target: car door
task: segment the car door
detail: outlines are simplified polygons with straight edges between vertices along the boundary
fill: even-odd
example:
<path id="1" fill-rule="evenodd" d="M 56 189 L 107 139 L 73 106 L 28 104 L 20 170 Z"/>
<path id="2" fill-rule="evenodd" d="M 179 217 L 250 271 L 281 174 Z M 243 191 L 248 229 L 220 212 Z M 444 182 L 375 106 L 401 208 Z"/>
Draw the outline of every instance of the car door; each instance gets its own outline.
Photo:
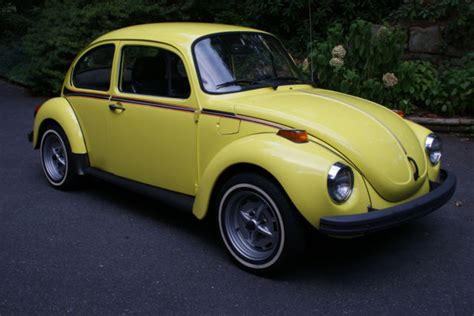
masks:
<path id="1" fill-rule="evenodd" d="M 109 113 L 109 106 L 112 66 L 116 48 L 114 43 L 106 43 L 94 46 L 84 52 L 77 60 L 73 66 L 70 75 L 69 80 L 66 80 L 63 91 L 63 95 L 69 102 L 72 106 L 76 114 L 84 136 L 91 166 L 101 169 L 105 169 L 108 154 L 106 120 Z"/>
<path id="2" fill-rule="evenodd" d="M 196 153 L 196 124 L 195 119 L 196 101 L 187 76 L 188 70 L 179 51 L 167 45 L 136 41 L 121 41 L 120 46 L 120 61 L 117 61 L 117 74 L 112 94 L 108 116 L 108 142 L 111 149 L 109 156 L 108 171 L 122 177 L 169 190 L 186 194 L 194 195 L 197 170 Z"/>

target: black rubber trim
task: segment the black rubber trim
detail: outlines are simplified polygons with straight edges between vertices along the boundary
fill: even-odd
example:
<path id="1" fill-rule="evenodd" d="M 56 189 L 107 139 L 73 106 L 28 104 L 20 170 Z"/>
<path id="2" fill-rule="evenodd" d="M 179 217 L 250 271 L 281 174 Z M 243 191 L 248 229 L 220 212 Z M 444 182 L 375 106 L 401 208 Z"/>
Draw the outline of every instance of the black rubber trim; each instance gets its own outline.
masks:
<path id="1" fill-rule="evenodd" d="M 328 235 L 339 236 L 352 236 L 363 235 L 387 229 L 426 215 L 434 211 L 442 206 L 451 198 L 455 191 L 457 181 L 455 175 L 442 169 L 440 172 L 440 182 L 430 184 L 431 191 L 427 194 L 404 204 L 380 210 L 373 210 L 367 213 L 352 215 L 326 216 L 320 218 L 320 232 Z"/>
<path id="2" fill-rule="evenodd" d="M 130 190 L 147 196 L 160 201 L 166 204 L 187 212 L 192 212 L 195 198 L 192 196 L 156 187 L 131 180 L 119 176 L 91 167 L 85 169 L 85 174 L 93 176 L 103 180 L 128 189 Z"/>
<path id="3" fill-rule="evenodd" d="M 233 117 L 237 116 L 233 113 L 224 111 L 208 109 L 203 108 L 205 109 L 202 109 L 202 113 L 205 114 L 213 114 L 221 116 L 229 116 Z"/>
<path id="4" fill-rule="evenodd" d="M 72 159 L 73 163 L 74 163 L 73 167 L 75 171 L 78 175 L 84 175 L 87 168 L 89 168 L 89 163 L 88 154 L 77 154 L 73 153 L 70 155 L 72 155 L 74 159 Z"/>

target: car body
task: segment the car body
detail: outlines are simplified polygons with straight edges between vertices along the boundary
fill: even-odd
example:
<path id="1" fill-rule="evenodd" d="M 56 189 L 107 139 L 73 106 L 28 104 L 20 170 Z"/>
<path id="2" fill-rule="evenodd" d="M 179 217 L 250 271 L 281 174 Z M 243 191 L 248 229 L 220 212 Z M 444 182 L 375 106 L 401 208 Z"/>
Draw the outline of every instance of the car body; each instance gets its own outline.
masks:
<path id="1" fill-rule="evenodd" d="M 180 208 L 191 211 L 198 219 L 216 216 L 224 244 L 239 265 L 254 272 L 270 271 L 280 267 L 299 250 L 309 226 L 331 236 L 357 236 L 394 226 L 437 209 L 453 195 L 457 178 L 440 168 L 441 144 L 439 138 L 426 128 L 409 121 L 385 107 L 363 99 L 332 91 L 316 88 L 301 77 L 292 60 L 275 37 L 263 31 L 235 26 L 199 23 L 161 23 L 128 27 L 105 34 L 92 42 L 75 59 L 66 75 L 61 96 L 47 101 L 36 111 L 33 131 L 30 135 L 34 148 L 40 148 L 43 168 L 50 184 L 60 189 L 73 187 L 82 174 L 91 174 L 155 196 Z"/>

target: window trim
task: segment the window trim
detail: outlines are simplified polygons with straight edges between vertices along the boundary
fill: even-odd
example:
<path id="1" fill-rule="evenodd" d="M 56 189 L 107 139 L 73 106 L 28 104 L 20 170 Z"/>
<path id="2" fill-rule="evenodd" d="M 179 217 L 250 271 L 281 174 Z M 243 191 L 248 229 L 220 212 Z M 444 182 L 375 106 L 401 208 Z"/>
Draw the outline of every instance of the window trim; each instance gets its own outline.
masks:
<path id="1" fill-rule="evenodd" d="M 119 51 L 118 72 L 117 70 L 116 85 L 117 91 L 120 93 L 138 96 L 150 97 L 159 98 L 164 98 L 176 100 L 180 100 L 185 101 L 190 99 L 192 95 L 192 90 L 191 81 L 189 76 L 189 72 L 187 68 L 183 57 L 178 53 L 170 49 L 161 46 L 166 44 L 158 42 L 157 43 L 153 42 L 137 42 L 135 43 L 125 43 L 120 45 Z M 132 92 L 122 90 L 122 74 L 124 66 L 124 49 L 129 46 L 136 47 L 149 47 L 164 50 L 168 52 L 172 53 L 178 57 L 182 62 L 186 72 L 186 75 L 190 91 L 189 90 L 189 95 L 185 98 L 174 97 L 172 96 L 147 94 Z"/>
<path id="2" fill-rule="evenodd" d="M 71 71 L 69 83 L 72 88 L 84 90 L 94 91 L 102 93 L 106 93 L 110 91 L 113 83 L 113 76 L 115 57 L 117 49 L 116 43 L 112 42 L 103 42 L 96 45 L 89 47 L 82 52 L 74 63 Z M 74 82 L 74 76 L 77 66 L 84 56 L 88 54 L 94 50 L 105 47 L 106 46 L 113 46 L 114 49 L 112 57 L 112 61 L 110 70 L 109 87 L 105 90 L 96 89 L 80 87 L 76 86 Z"/>

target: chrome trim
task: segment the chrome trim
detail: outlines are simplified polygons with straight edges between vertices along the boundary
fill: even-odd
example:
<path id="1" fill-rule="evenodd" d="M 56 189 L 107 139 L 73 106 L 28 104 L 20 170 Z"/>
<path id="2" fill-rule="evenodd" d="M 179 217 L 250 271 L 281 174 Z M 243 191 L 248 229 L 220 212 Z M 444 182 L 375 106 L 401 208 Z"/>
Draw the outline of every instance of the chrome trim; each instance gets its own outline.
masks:
<path id="1" fill-rule="evenodd" d="M 431 133 L 426 137 L 425 142 L 425 150 L 432 165 L 435 165 L 439 163 L 442 156 L 442 150 L 443 148 L 441 139 L 437 134 L 433 133 Z M 431 160 L 431 154 L 439 151 L 439 155 L 436 161 Z M 435 151 L 433 151 L 433 143 L 437 140 L 439 143 L 439 150 Z"/>
<path id="2" fill-rule="evenodd" d="M 352 169 L 348 166 L 342 163 L 338 162 L 331 166 L 328 172 L 327 185 L 327 187 L 329 195 L 333 201 L 339 204 L 344 202 L 348 200 L 352 194 L 354 185 L 354 177 Z M 334 192 L 334 182 L 336 179 L 339 173 L 344 170 L 348 170 L 350 173 L 350 179 L 351 187 L 349 193 L 344 199 L 340 200 L 335 197 Z"/>

